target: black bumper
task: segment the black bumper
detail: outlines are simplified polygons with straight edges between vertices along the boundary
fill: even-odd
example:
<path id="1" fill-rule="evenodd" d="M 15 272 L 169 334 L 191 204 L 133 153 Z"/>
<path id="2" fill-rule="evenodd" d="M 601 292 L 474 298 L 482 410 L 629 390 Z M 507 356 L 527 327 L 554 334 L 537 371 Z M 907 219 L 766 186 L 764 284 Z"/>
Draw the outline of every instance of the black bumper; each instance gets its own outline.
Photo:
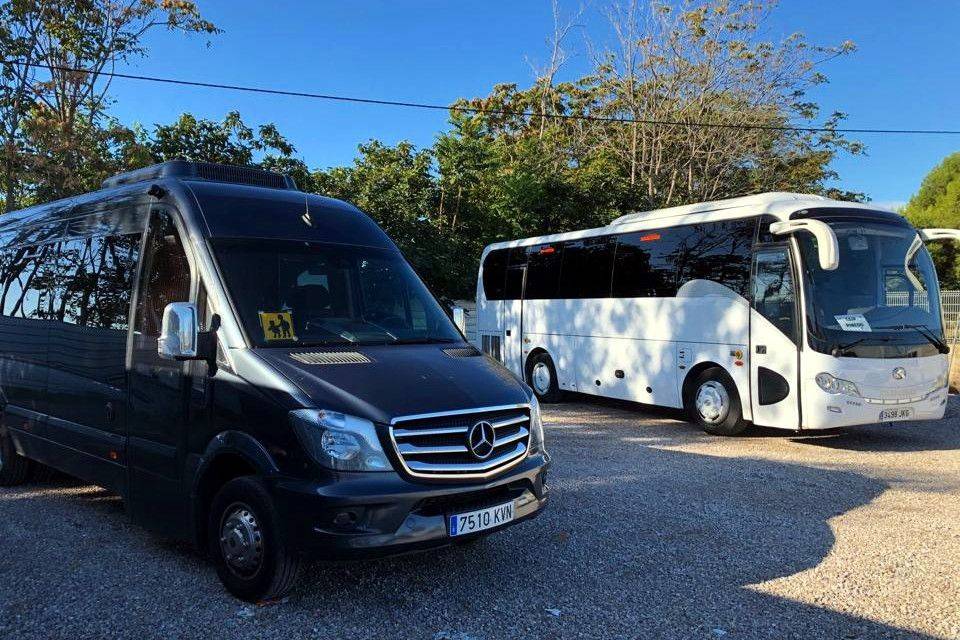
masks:
<path id="1" fill-rule="evenodd" d="M 386 556 L 436 548 L 474 537 L 488 534 L 536 516 L 546 505 L 549 491 L 545 480 L 550 457 L 537 454 L 502 475 L 480 484 L 413 481 L 392 472 L 342 474 L 326 483 L 284 478 L 276 479 L 271 485 L 288 544 L 305 556 L 326 559 L 342 559 Z M 511 502 L 515 503 L 515 517 L 508 525 L 469 536 L 451 538 L 448 534 L 447 519 L 450 514 Z"/>

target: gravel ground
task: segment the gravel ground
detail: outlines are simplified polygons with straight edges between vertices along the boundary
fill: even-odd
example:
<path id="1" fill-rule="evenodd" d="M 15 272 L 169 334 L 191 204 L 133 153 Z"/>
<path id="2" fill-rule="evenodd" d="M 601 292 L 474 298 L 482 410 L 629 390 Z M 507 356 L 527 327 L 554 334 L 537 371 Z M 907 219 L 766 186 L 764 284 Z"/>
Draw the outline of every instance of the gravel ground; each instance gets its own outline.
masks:
<path id="1" fill-rule="evenodd" d="M 127 522 L 119 499 L 96 488 L 62 480 L 0 491 L 0 638 L 172 637 L 301 638 L 403 637 L 450 640 L 516 637 L 813 638 L 960 637 L 960 400 L 952 398 L 948 418 L 941 422 L 862 428 L 808 438 L 767 431 L 736 439 L 715 439 L 678 420 L 675 414 L 608 403 L 568 403 L 545 409 L 548 444 L 555 458 L 552 505 L 539 519 L 514 527 L 473 546 L 376 562 L 315 565 L 305 573 L 299 590 L 284 603 L 250 607 L 230 598 L 221 588 L 213 570 L 185 546 L 148 534 Z"/>

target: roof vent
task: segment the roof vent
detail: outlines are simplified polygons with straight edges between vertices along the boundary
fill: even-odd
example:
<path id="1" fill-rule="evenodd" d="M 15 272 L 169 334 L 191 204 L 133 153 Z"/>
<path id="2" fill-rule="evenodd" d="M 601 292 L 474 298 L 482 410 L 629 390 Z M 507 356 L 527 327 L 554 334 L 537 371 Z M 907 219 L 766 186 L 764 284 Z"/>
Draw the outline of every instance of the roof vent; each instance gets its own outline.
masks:
<path id="1" fill-rule="evenodd" d="M 289 176 L 256 168 L 203 162 L 191 162 L 183 160 L 174 160 L 115 175 L 105 180 L 101 185 L 104 189 L 165 178 L 177 178 L 212 181 L 288 190 L 298 190 L 294 180 Z"/>
<path id="2" fill-rule="evenodd" d="M 304 364 L 311 365 L 363 364 L 370 363 L 370 359 L 362 353 L 349 351 L 318 351 L 316 352 L 299 352 L 289 354 L 292 359 Z"/>
<path id="3" fill-rule="evenodd" d="M 475 357 L 482 354 L 475 347 L 469 346 L 471 347 L 461 347 L 445 348 L 441 350 L 450 357 L 456 358 Z"/>

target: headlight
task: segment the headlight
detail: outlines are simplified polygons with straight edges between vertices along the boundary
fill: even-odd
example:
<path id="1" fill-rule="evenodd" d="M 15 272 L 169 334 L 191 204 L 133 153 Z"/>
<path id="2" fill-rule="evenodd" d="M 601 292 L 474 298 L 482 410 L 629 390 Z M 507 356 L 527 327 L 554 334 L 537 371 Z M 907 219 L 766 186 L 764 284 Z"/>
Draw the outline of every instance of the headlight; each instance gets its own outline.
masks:
<path id="1" fill-rule="evenodd" d="M 818 385 L 825 391 L 832 394 L 841 394 L 855 396 L 860 396 L 860 393 L 855 383 L 845 380 L 837 378 L 828 373 L 818 373 L 815 379 Z"/>
<path id="2" fill-rule="evenodd" d="M 948 373 L 944 373 L 937 377 L 936 385 L 937 389 L 948 386 L 949 378 Z"/>
<path id="3" fill-rule="evenodd" d="M 536 397 L 531 394 L 530 405 L 530 445 L 528 449 L 530 456 L 539 453 L 544 449 L 544 435 L 539 403 Z"/>
<path id="4" fill-rule="evenodd" d="M 388 471 L 392 468 L 381 446 L 373 423 L 364 419 L 332 411 L 313 409 L 302 409 L 290 412 L 291 423 L 307 451 L 315 461 L 327 468 L 339 471 Z"/>

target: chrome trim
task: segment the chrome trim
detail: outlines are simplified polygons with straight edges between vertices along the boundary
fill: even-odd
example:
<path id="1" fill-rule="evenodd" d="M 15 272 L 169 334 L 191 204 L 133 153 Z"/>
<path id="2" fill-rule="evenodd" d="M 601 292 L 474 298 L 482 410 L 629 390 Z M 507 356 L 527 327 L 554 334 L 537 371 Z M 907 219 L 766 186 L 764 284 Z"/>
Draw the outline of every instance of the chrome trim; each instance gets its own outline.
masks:
<path id="1" fill-rule="evenodd" d="M 491 406 L 449 411 L 445 411 L 421 414 L 416 414 L 396 417 L 391 420 L 390 424 L 395 425 L 400 422 L 450 416 L 499 411 L 514 409 L 530 409 L 529 403 L 522 403 L 506 405 Z"/>
<path id="2" fill-rule="evenodd" d="M 491 421 L 490 423 L 493 428 L 496 429 L 528 421 L 530 420 L 530 416 L 522 416 L 517 418 L 498 420 L 500 421 Z"/>
<path id="3" fill-rule="evenodd" d="M 530 435 L 530 431 L 522 426 L 519 431 L 514 434 L 501 439 L 499 438 L 495 439 L 493 444 L 494 448 L 520 440 Z"/>
<path id="4" fill-rule="evenodd" d="M 398 451 L 402 454 L 414 455 L 423 454 L 438 454 L 461 453 L 468 453 L 467 447 L 458 445 L 430 446 L 419 446 L 408 443 L 401 443 L 398 447 Z"/>
<path id="5" fill-rule="evenodd" d="M 401 443 L 397 445 L 399 453 L 411 455 L 432 454 L 467 453 L 470 452 L 466 446 L 454 445 L 428 446 L 419 446 L 408 443 Z M 518 432 L 502 439 L 498 438 L 494 440 L 493 445 L 494 448 L 515 442 L 529 436 L 531 432 L 522 426 Z M 429 433 L 429 436 L 438 433 L 442 430 L 437 430 Z"/>
<path id="6" fill-rule="evenodd" d="M 511 410 L 526 410 L 526 415 L 521 418 L 507 418 L 491 424 L 495 429 L 524 421 L 530 421 L 532 426 L 533 414 L 530 403 L 492 406 L 442 412 L 436 412 L 395 417 L 390 422 L 388 431 L 394 452 L 403 470 L 412 477 L 430 479 L 448 479 L 463 480 L 486 479 L 505 472 L 522 462 L 529 451 L 529 446 L 521 442 L 510 452 L 494 459 L 474 464 L 434 464 L 405 460 L 397 440 L 398 437 L 450 433 L 466 433 L 468 427 L 432 429 L 393 429 L 396 424 L 409 421 Z M 528 438 L 532 438 L 530 431 L 526 429 Z"/>
<path id="7" fill-rule="evenodd" d="M 458 433 L 466 433 L 469 427 L 448 427 L 450 428 L 432 429 L 414 429 L 410 430 L 402 429 L 391 430 L 396 438 L 410 437 L 426 436 L 433 435 L 446 435 Z"/>
<path id="8" fill-rule="evenodd" d="M 911 404 L 924 401 L 933 395 L 946 388 L 938 385 L 931 390 L 923 395 L 909 398 L 876 398 L 860 397 L 866 404 L 877 405 L 898 405 Z"/>
<path id="9" fill-rule="evenodd" d="M 436 472 L 446 472 L 450 473 L 464 471 L 484 471 L 498 466 L 510 460 L 514 457 L 519 456 L 518 460 L 522 460 L 526 448 L 522 443 L 517 445 L 514 450 L 490 460 L 481 463 L 463 464 L 433 464 L 414 461 L 407 463 L 411 468 L 419 470 L 430 470 Z M 465 474 L 457 474 L 449 477 L 459 478 L 472 477 Z M 436 477 L 435 474 L 428 474 L 428 477 Z M 497 468 L 497 473 L 504 468 Z"/>

